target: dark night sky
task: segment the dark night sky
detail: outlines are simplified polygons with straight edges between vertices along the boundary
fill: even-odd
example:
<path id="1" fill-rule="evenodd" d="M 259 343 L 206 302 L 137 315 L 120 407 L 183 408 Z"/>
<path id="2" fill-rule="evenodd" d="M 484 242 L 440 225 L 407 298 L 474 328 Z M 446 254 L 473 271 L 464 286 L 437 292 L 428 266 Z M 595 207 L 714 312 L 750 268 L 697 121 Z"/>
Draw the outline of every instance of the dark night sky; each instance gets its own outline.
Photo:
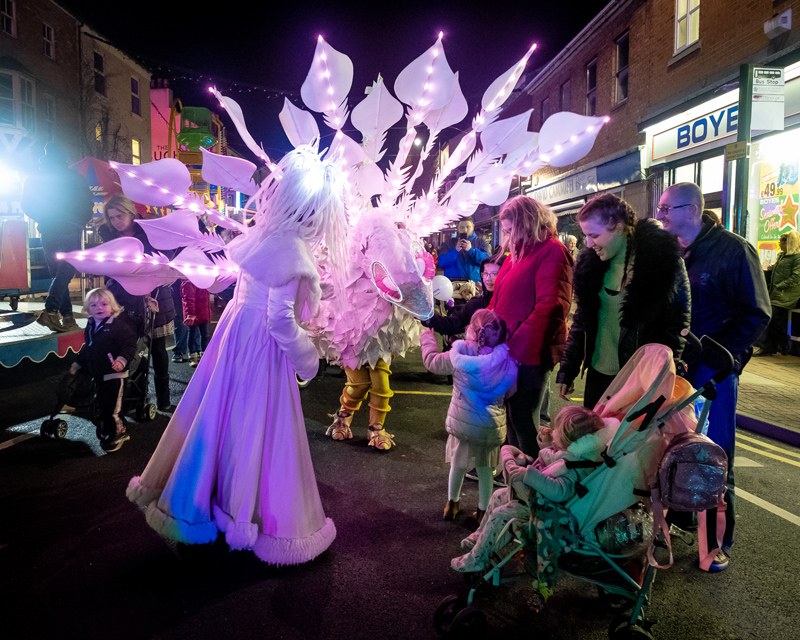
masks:
<path id="1" fill-rule="evenodd" d="M 607 4 L 607 0 L 590 0 L 580 3 L 535 2 L 396 2 L 377 0 L 366 10 L 363 3 L 295 1 L 254 3 L 228 2 L 231 8 L 203 11 L 191 9 L 204 3 L 195 2 L 144 1 L 113 5 L 106 0 L 59 0 L 147 68 L 154 77 L 184 75 L 178 67 L 213 78 L 219 90 L 241 103 L 251 134 L 269 150 L 291 148 L 277 120 L 284 98 L 269 98 L 263 91 L 234 89 L 225 79 L 262 87 L 297 92 L 292 101 L 300 107 L 299 89 L 308 72 L 319 33 L 331 46 L 353 59 L 354 79 L 349 102 L 351 109 L 363 96 L 363 89 L 382 74 L 391 90 L 398 72 L 433 44 L 440 30 L 444 32 L 444 47 L 451 69 L 459 71 L 462 89 L 471 105 L 469 117 L 474 116 L 473 99 L 478 100 L 489 83 L 517 62 L 534 41 L 538 45 L 527 69 L 539 68 L 552 58 Z M 216 108 L 216 102 L 206 90 L 211 81 L 195 77 L 172 83 L 175 94 L 186 105 Z M 227 124 L 233 147 L 250 156 L 234 139 L 236 133 L 228 120 Z M 226 3 L 213 3 L 213 7 L 225 7 Z"/>

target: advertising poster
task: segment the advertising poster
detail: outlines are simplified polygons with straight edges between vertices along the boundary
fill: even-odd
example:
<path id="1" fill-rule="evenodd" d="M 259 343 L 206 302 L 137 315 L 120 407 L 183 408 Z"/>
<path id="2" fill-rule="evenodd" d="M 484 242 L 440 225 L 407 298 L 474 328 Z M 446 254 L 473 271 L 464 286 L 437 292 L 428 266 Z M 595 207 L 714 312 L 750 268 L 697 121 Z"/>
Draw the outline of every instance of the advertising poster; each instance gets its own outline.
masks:
<path id="1" fill-rule="evenodd" d="M 759 170 L 758 193 L 759 212 L 757 234 L 757 246 L 762 261 L 773 263 L 777 256 L 779 238 L 784 232 L 798 229 L 798 214 L 800 210 L 800 182 L 798 178 L 798 159 L 790 159 L 783 155 L 776 157 L 766 154 L 758 165 Z"/>

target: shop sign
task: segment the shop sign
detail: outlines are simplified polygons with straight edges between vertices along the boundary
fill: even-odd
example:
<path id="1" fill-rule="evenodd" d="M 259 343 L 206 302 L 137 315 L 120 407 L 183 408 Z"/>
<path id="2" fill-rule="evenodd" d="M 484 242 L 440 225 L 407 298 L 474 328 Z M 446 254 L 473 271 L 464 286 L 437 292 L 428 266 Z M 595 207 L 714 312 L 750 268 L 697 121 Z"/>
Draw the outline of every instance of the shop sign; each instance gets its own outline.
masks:
<path id="1" fill-rule="evenodd" d="M 679 152 L 693 148 L 736 133 L 738 125 L 738 102 L 708 114 L 691 121 L 653 136 L 652 153 L 652 159 L 655 160 Z"/>
<path id="2" fill-rule="evenodd" d="M 783 68 L 759 67 L 754 67 L 753 72 L 751 129 L 763 131 L 784 129 L 784 113 L 785 93 L 784 72 Z"/>
<path id="3" fill-rule="evenodd" d="M 596 168 L 592 168 L 545 186 L 541 188 L 531 189 L 526 194 L 544 204 L 549 204 L 569 200 L 592 193 L 598 192 L 597 181 L 597 172 Z"/>

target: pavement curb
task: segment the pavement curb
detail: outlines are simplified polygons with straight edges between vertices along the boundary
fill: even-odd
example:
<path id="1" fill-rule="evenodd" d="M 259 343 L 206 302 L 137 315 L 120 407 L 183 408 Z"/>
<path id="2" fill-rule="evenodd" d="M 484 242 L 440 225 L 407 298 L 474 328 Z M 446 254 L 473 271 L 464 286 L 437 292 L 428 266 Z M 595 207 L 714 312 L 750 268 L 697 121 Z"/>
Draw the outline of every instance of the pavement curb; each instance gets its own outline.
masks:
<path id="1" fill-rule="evenodd" d="M 748 431 L 755 432 L 794 446 L 800 447 L 800 432 L 794 430 L 788 427 L 769 423 L 749 415 L 737 411 L 737 426 Z"/>

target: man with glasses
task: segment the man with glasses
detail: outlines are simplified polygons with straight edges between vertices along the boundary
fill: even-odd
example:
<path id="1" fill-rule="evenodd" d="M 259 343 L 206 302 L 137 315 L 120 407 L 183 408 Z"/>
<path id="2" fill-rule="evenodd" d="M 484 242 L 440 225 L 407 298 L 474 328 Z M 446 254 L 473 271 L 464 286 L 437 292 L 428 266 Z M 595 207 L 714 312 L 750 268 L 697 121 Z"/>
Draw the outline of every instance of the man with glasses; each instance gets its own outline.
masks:
<path id="1" fill-rule="evenodd" d="M 667 231 L 676 236 L 684 249 L 684 260 L 691 287 L 691 331 L 698 337 L 708 335 L 731 352 L 735 363 L 734 372 L 717 386 L 718 397 L 713 401 L 708 420 L 708 436 L 725 450 L 728 457 L 728 490 L 726 494 L 726 529 L 723 536 L 722 548 L 709 568 L 718 571 L 727 568 L 734 527 L 734 481 L 733 466 L 735 446 L 736 411 L 739 375 L 752 354 L 752 344 L 763 332 L 770 319 L 771 308 L 766 284 L 756 250 L 743 238 L 725 229 L 713 216 L 703 212 L 704 200 L 700 188 L 695 183 L 678 183 L 665 190 L 659 201 L 656 217 Z M 715 373 L 701 362 L 688 362 L 688 380 L 697 388 L 707 382 Z M 716 547 L 715 514 L 708 513 L 708 539 L 711 550 Z"/>

